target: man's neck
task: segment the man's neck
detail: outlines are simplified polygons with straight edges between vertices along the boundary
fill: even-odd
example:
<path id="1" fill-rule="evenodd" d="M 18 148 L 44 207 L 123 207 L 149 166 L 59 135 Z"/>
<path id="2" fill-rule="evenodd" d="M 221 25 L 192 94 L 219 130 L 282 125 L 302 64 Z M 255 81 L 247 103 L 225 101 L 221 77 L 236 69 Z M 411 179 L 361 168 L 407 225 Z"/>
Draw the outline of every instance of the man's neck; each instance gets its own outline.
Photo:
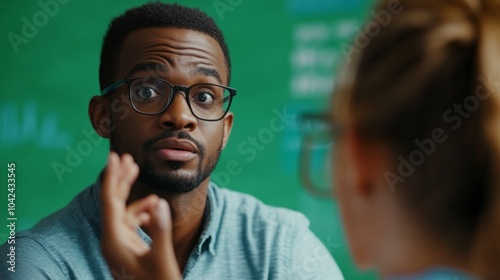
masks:
<path id="1" fill-rule="evenodd" d="M 157 191 L 143 185 L 135 184 L 132 188 L 127 204 L 131 203 L 137 200 L 145 197 L 151 194 L 155 194 L 164 199 L 169 203 L 172 217 L 172 237 L 174 249 L 177 261 L 182 272 L 191 253 L 195 247 L 200 237 L 204 220 L 205 207 L 207 202 L 208 180 L 206 180 L 193 190 L 187 193 L 170 193 Z"/>

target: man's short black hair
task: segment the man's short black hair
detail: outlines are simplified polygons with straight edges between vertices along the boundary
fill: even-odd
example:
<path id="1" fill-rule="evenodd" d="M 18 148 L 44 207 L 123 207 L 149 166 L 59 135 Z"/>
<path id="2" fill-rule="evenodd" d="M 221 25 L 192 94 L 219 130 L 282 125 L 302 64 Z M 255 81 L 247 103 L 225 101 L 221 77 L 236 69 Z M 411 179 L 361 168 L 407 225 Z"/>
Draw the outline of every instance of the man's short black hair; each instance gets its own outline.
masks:
<path id="1" fill-rule="evenodd" d="M 104 37 L 103 42 L 100 60 L 99 77 L 101 91 L 108 86 L 115 82 L 115 76 L 118 70 L 118 58 L 125 39 L 130 33 L 137 30 L 146 28 L 165 27 L 183 28 L 193 30 L 204 33 L 214 38 L 219 44 L 223 52 L 228 72 L 228 85 L 230 78 L 231 64 L 228 49 L 221 31 L 212 18 L 198 9 L 186 7 L 176 4 L 168 4 L 157 2 L 153 2 L 127 10 L 124 14 L 113 19 L 109 26 L 108 30 Z"/>

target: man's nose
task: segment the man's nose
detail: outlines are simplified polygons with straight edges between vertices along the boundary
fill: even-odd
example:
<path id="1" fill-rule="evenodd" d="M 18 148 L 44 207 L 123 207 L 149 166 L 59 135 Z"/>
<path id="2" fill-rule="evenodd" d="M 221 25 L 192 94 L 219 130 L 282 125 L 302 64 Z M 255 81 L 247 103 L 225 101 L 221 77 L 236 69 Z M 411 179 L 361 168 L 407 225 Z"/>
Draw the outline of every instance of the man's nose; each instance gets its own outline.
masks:
<path id="1" fill-rule="evenodd" d="M 160 125 L 165 128 L 179 130 L 185 129 L 186 130 L 191 131 L 195 129 L 197 125 L 197 119 L 192 113 L 188 105 L 185 95 L 185 93 L 181 91 L 177 91 L 172 98 L 173 98 L 171 102 L 165 111 L 161 115 L 160 120 Z"/>

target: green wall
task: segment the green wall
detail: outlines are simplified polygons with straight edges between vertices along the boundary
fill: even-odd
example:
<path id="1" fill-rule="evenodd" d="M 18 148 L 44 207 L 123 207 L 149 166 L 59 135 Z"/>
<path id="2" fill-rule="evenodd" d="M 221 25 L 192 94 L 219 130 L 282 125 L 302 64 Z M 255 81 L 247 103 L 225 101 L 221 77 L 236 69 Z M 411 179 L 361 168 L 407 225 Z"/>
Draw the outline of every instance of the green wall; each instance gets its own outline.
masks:
<path id="1" fill-rule="evenodd" d="M 293 117 L 300 111 L 325 109 L 331 88 L 335 81 L 335 71 L 345 58 L 344 49 L 349 45 L 353 35 L 370 9 L 371 0 L 296 0 L 266 1 L 234 0 L 198 1 L 181 1 L 185 5 L 198 7 L 213 17 L 225 33 L 233 64 L 232 85 L 239 90 L 231 108 L 235 115 L 235 124 L 230 141 L 212 178 L 221 186 L 252 194 L 269 204 L 290 208 L 303 212 L 311 220 L 311 228 L 333 254 L 347 279 L 374 279 L 374 274 L 358 272 L 353 265 L 342 230 L 336 203 L 310 196 L 299 183 L 297 173 L 300 133 Z M 98 69 L 101 40 L 110 20 L 127 9 L 146 1 L 126 1 L 31 0 L 29 1 L 1 1 L 0 50 L 1 71 L 0 128 L 1 179 L 4 183 L 0 184 L 0 222 L 7 224 L 7 163 L 16 163 L 16 202 L 17 231 L 33 226 L 37 221 L 67 204 L 73 196 L 92 183 L 104 165 L 108 149 L 108 142 L 98 138 L 92 129 L 87 116 L 87 105 L 91 96 L 98 94 Z M 8 236 L 8 227 L 0 225 L 0 242 L 4 242 Z M 57 3 L 45 7 L 44 3 Z"/>

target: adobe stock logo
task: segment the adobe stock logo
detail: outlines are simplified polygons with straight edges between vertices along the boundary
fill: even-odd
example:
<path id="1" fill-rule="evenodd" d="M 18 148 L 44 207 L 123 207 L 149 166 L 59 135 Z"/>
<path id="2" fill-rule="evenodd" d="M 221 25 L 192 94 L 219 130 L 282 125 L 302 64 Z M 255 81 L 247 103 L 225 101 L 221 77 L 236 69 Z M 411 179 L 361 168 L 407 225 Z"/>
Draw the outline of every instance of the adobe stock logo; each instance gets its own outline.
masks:
<path id="1" fill-rule="evenodd" d="M 29 18 L 24 15 L 21 19 L 23 25 L 21 28 L 20 33 L 8 32 L 7 37 L 15 53 L 19 53 L 19 46 L 22 44 L 26 44 L 38 34 L 40 28 L 42 28 L 48 24 L 50 18 L 55 17 L 58 13 L 60 9 L 60 5 L 68 4 L 69 0 L 48 0 L 44 2 L 44 0 L 39 0 L 38 4 L 41 9 L 36 12 Z"/>
<path id="2" fill-rule="evenodd" d="M 240 142 L 237 146 L 238 155 L 247 156 L 245 161 L 251 162 L 257 158 L 259 153 L 263 152 L 270 143 L 274 141 L 276 135 L 284 130 L 286 126 L 291 125 L 296 122 L 296 114 L 288 113 L 286 105 L 281 111 L 276 108 L 272 108 L 273 115 L 269 121 L 267 126 L 261 128 L 256 134 L 247 136 L 247 141 Z M 214 173 L 210 176 L 220 187 L 228 187 L 232 177 L 241 174 L 243 167 L 238 160 L 231 159 L 227 162 L 225 168 Z"/>
<path id="3" fill-rule="evenodd" d="M 221 21 L 224 21 L 224 13 L 234 11 L 235 7 L 239 6 L 243 1 L 244 0 L 214 0 L 212 4 L 217 13 L 218 17 Z"/>
<path id="4" fill-rule="evenodd" d="M 341 46 L 342 51 L 345 58 L 348 63 L 350 63 L 352 59 L 351 58 L 353 54 L 360 55 L 363 49 L 367 47 L 370 43 L 372 39 L 378 36 L 384 28 L 385 28 L 391 23 L 393 16 L 401 13 L 404 9 L 403 5 L 402 5 L 400 0 L 391 0 L 387 2 L 386 9 L 382 9 L 378 11 L 372 10 L 370 14 L 372 15 L 372 19 L 364 24 L 363 28 L 356 27 L 354 28 L 357 34 L 354 39 L 351 45 L 344 43 Z M 406 0 L 411 1 L 413 0 Z"/>
<path id="5" fill-rule="evenodd" d="M 488 79 L 481 75 L 477 77 L 478 82 L 473 94 L 464 98 L 461 103 L 455 103 L 442 114 L 442 120 L 450 127 L 437 127 L 432 130 L 430 137 L 426 138 L 422 140 L 418 139 L 414 140 L 415 147 L 405 158 L 401 153 L 398 157 L 399 164 L 395 173 L 388 171 L 384 172 L 384 177 L 392 193 L 396 191 L 396 184 L 405 182 L 409 177 L 413 175 L 416 169 L 420 166 L 439 149 L 439 145 L 447 141 L 448 137 L 446 130 L 450 131 L 454 131 L 462 127 L 465 120 L 469 118 L 472 114 L 478 110 L 482 102 L 486 102 L 492 93 L 488 89 L 500 88 L 500 81 L 493 80 L 493 75 L 488 75 Z"/>

